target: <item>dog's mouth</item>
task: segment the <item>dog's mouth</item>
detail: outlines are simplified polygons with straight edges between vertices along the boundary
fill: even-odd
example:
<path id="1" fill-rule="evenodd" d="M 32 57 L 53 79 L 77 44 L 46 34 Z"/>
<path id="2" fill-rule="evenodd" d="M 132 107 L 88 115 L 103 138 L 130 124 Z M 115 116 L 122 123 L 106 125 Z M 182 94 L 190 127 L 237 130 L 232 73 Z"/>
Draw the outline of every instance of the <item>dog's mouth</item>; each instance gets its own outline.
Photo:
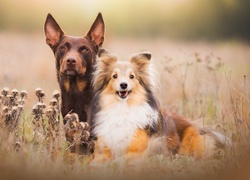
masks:
<path id="1" fill-rule="evenodd" d="M 84 76 L 84 74 L 82 73 L 80 73 L 75 70 L 67 70 L 62 73 L 63 74 L 69 76 Z"/>
<path id="2" fill-rule="evenodd" d="M 132 92 L 130 91 L 117 91 L 116 93 L 120 98 L 124 99 L 128 97 L 128 95 Z"/>
<path id="3" fill-rule="evenodd" d="M 76 76 L 78 73 L 74 70 L 67 70 L 63 73 L 66 75 L 71 76 Z"/>

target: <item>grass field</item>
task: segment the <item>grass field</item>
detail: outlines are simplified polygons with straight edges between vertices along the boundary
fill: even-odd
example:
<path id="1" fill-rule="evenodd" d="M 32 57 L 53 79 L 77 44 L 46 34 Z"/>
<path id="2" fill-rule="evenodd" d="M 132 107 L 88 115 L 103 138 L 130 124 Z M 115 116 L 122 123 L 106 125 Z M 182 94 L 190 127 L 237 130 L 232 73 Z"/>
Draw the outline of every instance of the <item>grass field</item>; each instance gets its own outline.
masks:
<path id="1" fill-rule="evenodd" d="M 130 178 L 144 179 L 191 178 L 195 179 L 214 178 L 242 179 L 247 178 L 249 166 L 249 149 L 248 144 L 250 116 L 250 89 L 249 85 L 250 69 L 250 45 L 239 42 L 219 42 L 215 43 L 199 42 L 183 42 L 170 40 L 150 39 L 134 39 L 107 37 L 104 47 L 114 52 L 122 59 L 126 60 L 134 53 L 144 50 L 150 51 L 153 56 L 153 60 L 159 74 L 159 87 L 158 98 L 163 106 L 186 117 L 202 127 L 213 127 L 233 140 L 233 146 L 220 153 L 219 157 L 211 157 L 198 160 L 185 156 L 170 156 L 166 154 L 158 154 L 147 160 L 142 167 L 131 167 L 114 163 L 105 168 L 92 168 L 87 166 L 85 158 L 68 155 L 62 124 L 56 139 L 51 139 L 52 135 L 47 137 L 42 133 L 35 136 L 36 126 L 32 123 L 35 119 L 31 109 L 38 101 L 34 91 L 37 87 L 41 88 L 45 93 L 44 103 L 49 104 L 54 90 L 59 89 L 56 79 L 53 53 L 46 44 L 43 34 L 24 34 L 0 33 L 0 91 L 5 87 L 11 89 L 26 90 L 28 94 L 22 114 L 18 121 L 17 127 L 12 130 L 5 127 L 4 123 L 1 124 L 0 137 L 0 179 L 42 179 L 46 178 L 57 179 L 105 179 Z M 45 122 L 49 119 L 44 115 Z M 2 115 L 3 104 L 0 111 Z M 1 122 L 5 119 L 1 117 Z M 56 145 L 52 147 L 51 143 Z"/>

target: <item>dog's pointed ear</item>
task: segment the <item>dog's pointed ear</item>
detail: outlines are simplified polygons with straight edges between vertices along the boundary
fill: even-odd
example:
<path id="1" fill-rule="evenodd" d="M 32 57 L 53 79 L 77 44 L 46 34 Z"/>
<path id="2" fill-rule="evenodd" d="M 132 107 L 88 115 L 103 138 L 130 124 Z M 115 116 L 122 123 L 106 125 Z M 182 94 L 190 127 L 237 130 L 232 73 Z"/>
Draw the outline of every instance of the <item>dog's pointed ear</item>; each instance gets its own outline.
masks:
<path id="1" fill-rule="evenodd" d="M 151 57 L 151 53 L 147 52 L 141 52 L 143 53 L 136 54 L 132 56 L 130 61 L 133 65 L 134 63 L 138 69 L 142 70 L 149 65 Z"/>
<path id="2" fill-rule="evenodd" d="M 52 49 L 57 45 L 61 38 L 64 34 L 63 30 L 60 27 L 51 14 L 48 14 L 44 25 L 44 30 L 46 38 L 46 42 Z"/>
<path id="3" fill-rule="evenodd" d="M 94 22 L 91 27 L 86 36 L 94 43 L 98 50 L 98 48 L 103 44 L 104 40 L 105 25 L 103 19 L 101 12 L 100 14 L 99 12 Z"/>

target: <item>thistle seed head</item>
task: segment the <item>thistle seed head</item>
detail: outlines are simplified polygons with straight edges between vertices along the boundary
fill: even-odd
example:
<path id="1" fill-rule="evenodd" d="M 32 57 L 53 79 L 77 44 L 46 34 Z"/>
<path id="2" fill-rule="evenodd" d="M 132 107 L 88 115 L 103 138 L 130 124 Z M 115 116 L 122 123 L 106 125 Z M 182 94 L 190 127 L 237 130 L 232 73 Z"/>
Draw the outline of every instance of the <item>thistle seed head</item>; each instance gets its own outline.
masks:
<path id="1" fill-rule="evenodd" d="M 35 114 L 39 113 L 38 112 L 38 108 L 37 105 L 34 105 L 32 109 L 32 113 Z"/>
<path id="2" fill-rule="evenodd" d="M 4 88 L 3 89 L 1 93 L 2 95 L 6 97 L 10 90 L 8 90 L 10 89 L 6 87 Z"/>
<path id="3" fill-rule="evenodd" d="M 82 130 L 82 132 L 85 128 L 85 123 L 84 122 L 80 122 L 79 124 L 79 128 L 78 126 L 79 130 Z"/>
<path id="4" fill-rule="evenodd" d="M 4 106 L 2 110 L 3 114 L 6 114 L 8 111 L 9 110 L 7 106 Z"/>
<path id="5" fill-rule="evenodd" d="M 36 88 L 35 91 L 36 94 L 39 98 L 41 91 L 42 93 L 42 89 L 40 88 Z"/>
<path id="6" fill-rule="evenodd" d="M 43 90 L 40 94 L 40 97 L 43 98 L 45 97 L 45 92 Z"/>
<path id="7" fill-rule="evenodd" d="M 18 91 L 17 89 L 13 89 L 11 93 L 12 93 L 13 97 L 17 97 L 19 92 Z"/>
<path id="8" fill-rule="evenodd" d="M 89 136 L 90 138 L 90 133 L 87 131 L 82 131 L 82 139 L 81 137 L 82 141 L 86 142 L 87 140 L 88 142 Z"/>
<path id="9" fill-rule="evenodd" d="M 18 108 L 19 107 L 15 106 L 13 107 L 12 108 L 12 113 L 13 113 L 17 112 Z"/>
<path id="10" fill-rule="evenodd" d="M 47 110 L 46 108 L 46 115 L 47 117 L 51 117 L 53 113 L 53 108 L 51 106 L 48 106 Z"/>
<path id="11" fill-rule="evenodd" d="M 54 97 L 57 101 L 60 97 L 60 92 L 57 90 L 56 89 L 53 93 L 53 99 Z"/>
<path id="12" fill-rule="evenodd" d="M 17 106 L 18 110 L 23 111 L 24 107 L 23 105 L 19 105 Z"/>
<path id="13" fill-rule="evenodd" d="M 86 122 L 84 122 L 85 128 L 85 130 L 88 130 L 89 128 L 89 124 Z"/>
<path id="14" fill-rule="evenodd" d="M 39 102 L 36 104 L 38 106 L 36 107 L 40 109 L 43 108 L 43 103 Z"/>
<path id="15" fill-rule="evenodd" d="M 27 91 L 23 90 L 20 92 L 20 95 L 22 99 L 27 98 Z"/>
<path id="16" fill-rule="evenodd" d="M 52 98 L 49 104 L 51 106 L 56 106 L 57 105 L 57 101 L 54 97 L 53 100 Z"/>
<path id="17" fill-rule="evenodd" d="M 77 114 L 75 113 L 70 113 L 72 114 L 67 114 L 64 119 L 65 119 L 66 123 L 68 121 L 74 121 L 79 122 L 79 119 Z"/>

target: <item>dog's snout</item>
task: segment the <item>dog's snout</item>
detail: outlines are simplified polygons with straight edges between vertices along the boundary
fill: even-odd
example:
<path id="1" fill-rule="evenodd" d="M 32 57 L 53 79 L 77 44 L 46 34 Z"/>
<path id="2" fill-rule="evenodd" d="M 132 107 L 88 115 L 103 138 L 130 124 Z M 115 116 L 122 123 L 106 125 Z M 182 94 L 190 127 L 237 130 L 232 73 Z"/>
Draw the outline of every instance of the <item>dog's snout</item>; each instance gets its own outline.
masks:
<path id="1" fill-rule="evenodd" d="M 120 85 L 121 89 L 126 89 L 128 85 L 126 84 L 128 83 L 121 83 Z"/>
<path id="2" fill-rule="evenodd" d="M 70 64 L 75 65 L 76 64 L 76 60 L 73 58 L 68 58 L 66 61 L 67 64 Z"/>

